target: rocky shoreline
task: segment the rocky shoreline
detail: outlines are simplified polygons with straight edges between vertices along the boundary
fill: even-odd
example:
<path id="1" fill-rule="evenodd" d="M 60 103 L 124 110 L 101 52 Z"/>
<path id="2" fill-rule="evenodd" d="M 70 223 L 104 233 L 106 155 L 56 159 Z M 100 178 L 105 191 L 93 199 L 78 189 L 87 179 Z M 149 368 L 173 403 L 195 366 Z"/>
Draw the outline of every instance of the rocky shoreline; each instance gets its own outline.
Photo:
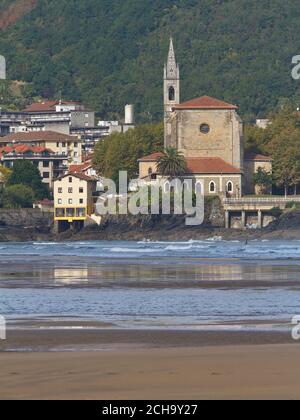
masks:
<path id="1" fill-rule="evenodd" d="M 16 220 L 10 223 L 0 222 L 0 242 L 58 241 L 82 241 L 105 240 L 130 240 L 134 241 L 145 240 L 160 241 L 164 240 L 171 241 L 177 241 L 200 240 L 216 237 L 220 237 L 226 240 L 238 240 L 271 239 L 300 240 L 300 210 L 287 211 L 268 227 L 261 230 L 250 229 L 246 230 L 232 229 L 227 230 L 223 228 L 219 215 L 214 214 L 214 217 L 206 218 L 205 222 L 202 226 L 186 227 L 185 216 L 111 216 L 104 218 L 101 226 L 90 226 L 78 232 L 70 231 L 59 234 L 54 233 L 52 218 L 47 215 L 43 215 L 35 220 L 32 218 L 25 222 L 25 218 Z"/>

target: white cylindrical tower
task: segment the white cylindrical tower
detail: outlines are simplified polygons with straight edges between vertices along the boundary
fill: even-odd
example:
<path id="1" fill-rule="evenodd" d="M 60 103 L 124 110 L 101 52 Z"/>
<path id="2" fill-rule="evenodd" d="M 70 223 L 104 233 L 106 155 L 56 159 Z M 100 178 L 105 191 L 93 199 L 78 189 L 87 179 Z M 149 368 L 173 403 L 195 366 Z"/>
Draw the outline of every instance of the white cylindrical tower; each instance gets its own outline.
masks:
<path id="1" fill-rule="evenodd" d="M 134 105 L 126 105 L 125 108 L 125 125 L 133 125 L 134 123 Z"/>

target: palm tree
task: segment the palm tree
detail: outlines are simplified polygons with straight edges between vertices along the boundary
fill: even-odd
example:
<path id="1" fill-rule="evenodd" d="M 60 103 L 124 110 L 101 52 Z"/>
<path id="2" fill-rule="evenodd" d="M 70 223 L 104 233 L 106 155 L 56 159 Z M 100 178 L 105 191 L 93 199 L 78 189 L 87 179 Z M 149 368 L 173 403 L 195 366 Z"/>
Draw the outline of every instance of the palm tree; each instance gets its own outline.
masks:
<path id="1" fill-rule="evenodd" d="M 185 159 L 183 155 L 179 152 L 178 152 L 176 148 L 169 147 L 162 156 L 158 158 L 157 163 L 157 169 L 159 174 L 165 177 L 174 178 L 182 176 L 187 173 L 187 164 Z"/>

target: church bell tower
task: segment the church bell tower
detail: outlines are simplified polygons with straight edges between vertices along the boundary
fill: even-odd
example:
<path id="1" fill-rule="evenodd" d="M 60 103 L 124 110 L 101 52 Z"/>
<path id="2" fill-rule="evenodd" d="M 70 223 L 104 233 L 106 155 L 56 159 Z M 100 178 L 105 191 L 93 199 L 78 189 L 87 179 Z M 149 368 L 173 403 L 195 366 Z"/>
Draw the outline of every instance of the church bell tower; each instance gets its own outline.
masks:
<path id="1" fill-rule="evenodd" d="M 164 69 L 164 128 L 165 132 L 164 136 L 165 140 L 165 148 L 172 144 L 171 137 L 171 118 L 172 106 L 180 104 L 180 75 L 179 66 L 176 62 L 175 52 L 174 49 L 173 40 L 171 37 L 170 42 L 167 64 L 165 64 Z"/>

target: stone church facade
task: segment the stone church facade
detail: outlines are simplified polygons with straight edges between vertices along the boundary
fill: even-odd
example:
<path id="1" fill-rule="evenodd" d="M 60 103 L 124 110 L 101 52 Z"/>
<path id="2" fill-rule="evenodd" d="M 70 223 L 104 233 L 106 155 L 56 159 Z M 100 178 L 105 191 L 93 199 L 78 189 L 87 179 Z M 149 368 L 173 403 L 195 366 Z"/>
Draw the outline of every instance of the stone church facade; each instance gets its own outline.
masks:
<path id="1" fill-rule="evenodd" d="M 173 42 L 171 38 L 167 63 L 164 68 L 164 148 L 173 147 L 182 153 L 186 160 L 188 169 L 185 178 L 192 178 L 201 184 L 202 189 L 206 195 L 215 194 L 226 196 L 239 197 L 243 194 L 243 191 L 252 192 L 251 184 L 254 173 L 244 173 L 251 168 L 257 168 L 257 166 L 249 164 L 250 157 L 245 158 L 244 153 L 243 123 L 237 112 L 238 106 L 208 96 L 204 96 L 181 103 L 180 98 L 180 69 L 176 60 Z M 156 162 L 159 154 L 155 153 L 140 160 L 140 178 L 158 177 Z M 270 158 L 260 156 L 260 166 L 270 168 Z"/>

